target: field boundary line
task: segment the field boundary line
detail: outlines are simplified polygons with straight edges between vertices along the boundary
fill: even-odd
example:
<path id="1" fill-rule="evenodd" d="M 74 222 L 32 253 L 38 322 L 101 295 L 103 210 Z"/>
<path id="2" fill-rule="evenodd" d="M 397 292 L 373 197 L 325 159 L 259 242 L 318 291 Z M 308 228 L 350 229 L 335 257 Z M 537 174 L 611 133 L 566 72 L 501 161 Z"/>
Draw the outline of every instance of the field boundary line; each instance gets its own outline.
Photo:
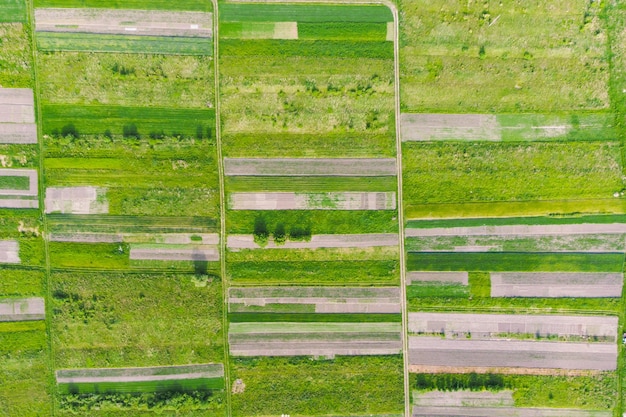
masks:
<path id="1" fill-rule="evenodd" d="M 38 187 L 39 212 L 42 220 L 43 228 L 42 238 L 44 245 L 44 251 L 45 261 L 44 274 L 45 278 L 44 283 L 45 316 L 49 371 L 48 385 L 51 390 L 51 399 L 50 409 L 52 417 L 57 414 L 57 402 L 54 396 L 56 383 L 55 372 L 56 368 L 55 363 L 55 355 L 53 350 L 52 335 L 52 324 L 53 314 L 51 284 L 51 267 L 48 240 L 47 241 L 48 230 L 47 217 L 45 211 L 45 191 L 44 158 L 45 145 L 43 135 L 42 111 L 39 80 L 37 68 L 37 48 L 35 28 L 34 9 L 34 0 L 26 0 L 26 7 L 28 14 L 26 25 L 28 25 L 30 40 L 32 67 L 34 106 L 36 114 L 37 135 L 39 152 Z"/>
<path id="2" fill-rule="evenodd" d="M 213 31 L 212 35 L 213 45 L 214 81 L 215 107 L 215 134 L 217 157 L 220 195 L 220 269 L 222 285 L 222 325 L 224 357 L 224 390 L 226 406 L 226 417 L 232 417 L 232 411 L 230 371 L 228 333 L 228 288 L 229 284 L 226 273 L 226 225 L 225 221 L 226 211 L 224 161 L 222 150 L 221 133 L 220 100 L 219 41 L 219 23 L 218 0 L 211 0 L 213 8 L 212 18 L 213 20 Z"/>

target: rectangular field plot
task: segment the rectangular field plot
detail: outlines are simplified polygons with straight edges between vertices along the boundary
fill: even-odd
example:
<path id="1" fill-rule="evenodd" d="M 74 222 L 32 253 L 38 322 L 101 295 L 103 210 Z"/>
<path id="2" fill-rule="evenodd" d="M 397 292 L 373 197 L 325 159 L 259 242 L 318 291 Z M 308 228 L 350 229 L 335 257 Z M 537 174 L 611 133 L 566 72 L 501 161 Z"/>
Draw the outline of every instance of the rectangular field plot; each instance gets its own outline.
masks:
<path id="1" fill-rule="evenodd" d="M 175 245 L 153 244 L 132 244 L 129 255 L 131 260 L 146 260 L 179 261 L 219 261 L 219 252 L 217 246 L 209 245 Z"/>
<path id="2" fill-rule="evenodd" d="M 316 313 L 400 313 L 400 292 L 398 288 L 327 287 L 246 287 L 238 288 L 232 286 L 229 290 L 229 312 L 264 311 L 289 312 L 289 308 L 293 308 L 292 312 L 299 312 L 301 306 L 311 306 L 311 312 Z M 285 308 L 279 308 L 282 304 Z"/>
<path id="3" fill-rule="evenodd" d="M 468 272 L 458 271 L 443 272 L 439 271 L 433 271 L 429 272 L 407 272 L 406 277 L 408 285 L 425 282 L 444 283 L 450 283 L 459 284 L 467 286 L 468 284 Z"/>
<path id="4" fill-rule="evenodd" d="M 461 411 L 465 411 L 466 408 L 481 407 L 495 407 L 514 406 L 513 391 L 507 390 L 494 392 L 490 391 L 470 391 L 466 390 L 456 391 L 441 391 L 437 390 L 424 392 L 418 391 L 413 391 L 412 396 L 412 401 L 414 406 L 423 410 L 427 407 L 464 407 Z"/>
<path id="5" fill-rule="evenodd" d="M 592 341 L 599 339 L 603 341 L 615 341 L 617 337 L 617 317 L 585 316 L 529 315 L 477 314 L 431 313 L 409 313 L 409 332 L 417 334 L 441 334 L 450 337 L 469 335 L 473 338 L 505 338 L 512 334 L 525 335 L 530 335 L 536 338 L 555 336 L 580 338 Z"/>
<path id="6" fill-rule="evenodd" d="M 29 35 L 29 30 L 25 24 L 19 23 L 0 23 L 0 37 L 3 41 L 3 46 L 0 50 L 0 84 L 5 88 L 33 88 L 34 84 L 32 73 L 32 60 L 31 45 Z M 0 21 L 5 16 L 12 20 L 11 15 L 5 15 L 0 11 Z M 25 12 L 21 20 L 25 22 L 26 18 Z M 20 2 L 24 8 L 25 3 Z"/>
<path id="7" fill-rule="evenodd" d="M 227 22 L 237 21 L 246 22 L 285 21 L 312 22 L 348 22 L 381 23 L 393 21 L 393 17 L 389 8 L 381 5 L 342 5 L 270 4 L 248 4 L 226 3 L 220 6 L 220 21 Z"/>
<path id="8" fill-rule="evenodd" d="M 589 297 L 593 298 L 610 297 L 621 297 L 624 277 L 622 273 L 546 273 L 536 272 L 532 273 L 510 272 L 506 273 L 491 273 L 491 297 L 542 297 L 546 298 L 557 297 Z"/>
<path id="9" fill-rule="evenodd" d="M 404 16 L 401 37 L 408 40 L 401 45 L 400 75 L 402 84 L 401 105 L 408 111 L 436 113 L 482 113 L 559 112 L 608 109 L 609 103 L 608 85 L 609 77 L 608 63 L 603 58 L 608 36 L 603 25 L 603 6 L 579 1 L 567 1 L 550 5 L 540 2 L 527 3 L 523 11 L 508 4 L 451 4 L 446 1 L 411 0 L 401 5 Z M 572 42 L 567 47 L 550 39 L 555 27 Z M 587 65 L 582 70 L 578 64 L 582 57 Z"/>
<path id="10" fill-rule="evenodd" d="M 106 188 L 86 187 L 49 187 L 46 189 L 45 204 L 45 213 L 78 214 L 104 214 L 108 213 L 108 202 L 106 198 Z"/>
<path id="11" fill-rule="evenodd" d="M 407 271 L 491 271 L 498 272 L 502 271 L 555 272 L 612 272 L 622 274 L 623 254 L 619 253 L 523 253 L 489 252 L 409 252 L 407 258 Z"/>
<path id="12" fill-rule="evenodd" d="M 378 159 L 370 158 L 336 158 L 332 159 L 292 158 L 224 158 L 224 165 L 225 175 L 230 176 L 324 176 L 357 177 L 396 176 L 396 160 L 391 158 Z"/>
<path id="13" fill-rule="evenodd" d="M 598 212 L 604 200 L 615 199 L 613 195 L 621 189 L 620 163 L 615 142 L 558 142 L 550 143 L 536 142 L 527 144 L 507 143 L 476 143 L 466 144 L 456 142 L 420 143 L 403 143 L 403 175 L 405 210 L 409 219 L 426 210 L 428 206 L 446 203 L 438 217 L 461 217 L 458 212 L 475 213 L 474 217 L 491 216 L 505 209 L 492 204 L 496 202 L 510 202 L 526 209 L 531 213 L 539 209 L 533 201 L 544 201 L 558 207 L 559 202 L 586 200 L 577 203 L 579 211 L 583 205 L 585 211 Z M 597 209 L 593 209 L 594 199 L 598 199 Z M 484 202 L 484 206 L 472 207 Z"/>
<path id="14" fill-rule="evenodd" d="M 65 369 L 56 371 L 56 380 L 61 393 L 94 393 L 98 392 L 119 393 L 154 392 L 167 391 L 174 388 L 191 391 L 202 390 L 223 389 L 224 368 L 222 364 L 202 364 L 200 365 L 171 366 L 144 368 Z"/>
<path id="15" fill-rule="evenodd" d="M 44 271 L 39 270 L 12 268 L 0 268 L 0 273 L 2 276 L 2 280 L 0 280 L 0 297 L 20 297 L 39 296 L 43 294 Z"/>
<path id="16" fill-rule="evenodd" d="M 34 99 L 32 89 L 20 88 L 0 88 L 0 123 L 34 123 Z"/>
<path id="17" fill-rule="evenodd" d="M 312 360 L 308 358 L 233 358 L 231 362 L 231 377 L 233 381 L 240 380 L 245 389 L 236 390 L 232 396 L 233 416 L 241 417 L 273 415 L 278 404 L 280 408 L 289 409 L 292 415 L 391 415 L 395 416 L 401 414 L 403 408 L 402 371 L 402 356 L 337 357 L 333 360 Z M 293 395 L 301 391 L 306 391 L 307 395 Z M 306 382 L 302 380 L 302 375 L 306 375 Z"/>
<path id="18" fill-rule="evenodd" d="M 211 280 L 208 276 L 170 272 L 166 274 L 151 273 L 56 272 L 52 274 L 51 290 L 52 294 L 54 341 L 57 368 L 80 368 L 89 363 L 94 367 L 119 367 L 221 362 L 223 358 L 222 338 L 221 288 L 219 282 Z"/>
<path id="19" fill-rule="evenodd" d="M 392 191 L 397 190 L 397 181 L 395 176 L 384 176 L 372 177 L 362 176 L 356 177 L 334 176 L 330 177 L 326 176 L 229 176 L 225 178 L 225 188 L 230 192 L 257 192 L 261 191 L 270 192 L 300 192 L 304 190 L 308 192 L 375 192 Z"/>
<path id="20" fill-rule="evenodd" d="M 45 320 L 45 313 L 44 298 L 0 299 L 0 322 L 9 321 L 20 321 Z"/>
<path id="21" fill-rule="evenodd" d="M 229 197 L 230 208 L 234 210 L 396 210 L 396 192 L 379 192 L 309 193 L 286 193 L 231 193 Z"/>
<path id="22" fill-rule="evenodd" d="M 36 170 L 30 169 L 0 169 L 0 207 L 5 208 L 38 208 L 38 174 Z"/>
<path id="23" fill-rule="evenodd" d="M 440 114 L 424 113 L 418 114 L 404 113 L 401 117 L 402 141 L 438 141 L 442 140 L 463 141 L 502 141 L 565 140 L 612 140 L 615 136 L 610 113 L 594 114 L 573 114 L 569 117 L 554 115 L 528 114 L 497 115 L 485 114 Z"/>
<path id="24" fill-rule="evenodd" d="M 3 0 L 0 4 L 0 23 L 7 22 L 27 22 L 27 9 L 25 0 Z"/>
<path id="25" fill-rule="evenodd" d="M 330 248 L 359 248 L 382 247 L 394 247 L 398 245 L 398 234 L 365 234 L 343 235 L 339 234 L 335 235 L 312 235 L 308 241 L 288 241 L 278 244 L 273 239 L 268 241 L 265 246 L 260 246 L 255 240 L 253 235 L 241 235 L 229 234 L 227 238 L 227 246 L 229 250 L 254 249 L 264 248 L 273 249 L 307 249 Z"/>
<path id="26" fill-rule="evenodd" d="M 582 410 L 583 409 L 543 408 L 481 407 L 447 407 L 413 406 L 412 417 L 432 417 L 445 416 L 454 417 L 462 415 L 464 417 L 508 417 L 512 416 L 519 417 L 609 417 L 614 414 L 610 411 Z"/>
<path id="27" fill-rule="evenodd" d="M 494 225 L 457 227 L 407 228 L 404 234 L 408 237 L 454 236 L 489 236 L 493 235 L 506 236 L 530 236 L 583 235 L 587 234 L 591 235 L 608 234 L 626 234 L 626 224 L 622 223 L 598 223 L 594 224 L 590 223 L 580 223 L 582 224 L 526 225 Z"/>
<path id="28" fill-rule="evenodd" d="M 19 248 L 19 242 L 16 240 L 0 240 L 0 263 L 18 264 L 20 263 Z"/>
<path id="29" fill-rule="evenodd" d="M 37 143 L 37 128 L 35 123 L 0 123 L 0 143 L 7 144 L 33 144 Z"/>
<path id="30" fill-rule="evenodd" d="M 35 12 L 35 28 L 37 32 L 72 32 L 102 34 L 123 34 L 180 37 L 201 37 L 210 38 L 212 34 L 212 13 L 186 12 L 136 10 L 94 9 L 72 9 L 66 8 L 56 9 L 37 8 Z"/>
<path id="31" fill-rule="evenodd" d="M 181 0 L 174 3 L 167 0 L 107 0 L 104 4 L 106 7 L 114 9 L 130 9 L 167 10 L 171 11 L 175 10 L 202 11 L 211 11 L 211 5 L 201 0 Z M 69 7 L 76 8 L 82 7 L 87 8 L 99 8 L 103 7 L 103 0 L 35 0 L 35 8 Z"/>
<path id="32" fill-rule="evenodd" d="M 454 368 L 456 373 L 463 369 L 468 371 L 492 370 L 497 368 L 526 369 L 550 369 L 611 371 L 616 369 L 617 363 L 617 346 L 611 343 L 537 342 L 538 341 L 497 340 L 444 339 L 429 337 L 409 337 L 409 362 L 413 369 L 428 370 L 436 372 L 449 372 Z"/>

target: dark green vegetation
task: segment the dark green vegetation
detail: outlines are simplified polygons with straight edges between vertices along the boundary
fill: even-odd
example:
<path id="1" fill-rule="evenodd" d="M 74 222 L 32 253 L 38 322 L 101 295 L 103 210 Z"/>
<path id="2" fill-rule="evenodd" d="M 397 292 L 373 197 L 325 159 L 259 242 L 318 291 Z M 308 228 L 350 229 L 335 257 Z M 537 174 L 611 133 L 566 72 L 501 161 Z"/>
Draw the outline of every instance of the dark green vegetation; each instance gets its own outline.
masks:
<path id="1" fill-rule="evenodd" d="M 5 417 L 19 416 L 32 417 L 51 414 L 52 401 L 48 384 L 51 373 L 49 362 L 48 348 L 45 323 L 41 321 L 35 322 L 16 322 L 0 323 L 0 377 L 0 416 Z"/>
<path id="2" fill-rule="evenodd" d="M 484 390 L 497 391 L 505 389 L 513 390 L 513 397 L 517 407 L 550 407 L 559 408 L 612 409 L 616 404 L 617 391 L 616 376 L 611 373 L 606 373 L 596 376 L 580 376 L 576 377 L 558 376 L 502 375 L 490 374 L 415 374 L 411 375 L 410 382 L 411 387 L 417 391 L 437 389 L 443 391 L 468 390 L 479 391 Z"/>
<path id="3" fill-rule="evenodd" d="M 457 252 L 409 252 L 407 259 L 407 270 L 412 271 L 512 271 L 579 272 L 621 272 L 624 261 L 624 253 L 539 253 L 473 252 L 469 253 Z"/>
<path id="4" fill-rule="evenodd" d="M 229 321 L 233 323 L 252 322 L 318 322 L 328 323 L 326 322 L 359 323 L 401 322 L 401 314 L 344 314 L 316 313 L 304 314 L 291 312 L 287 313 L 266 313 L 262 312 L 234 313 L 229 313 Z M 298 309 L 304 305 L 298 305 L 296 306 L 286 306 L 282 308 L 289 309 L 287 308 Z"/>
<path id="5" fill-rule="evenodd" d="M 43 132 L 49 135 L 79 137 L 83 135 L 89 135 L 122 136 L 126 138 L 135 139 L 146 137 L 161 139 L 167 136 L 193 137 L 197 139 L 214 137 L 215 113 L 213 109 L 183 109 L 152 107 L 137 107 L 94 105 L 84 106 L 53 104 L 46 104 L 42 106 L 43 118 Z"/>
<path id="6" fill-rule="evenodd" d="M 7 190 L 28 190 L 30 181 L 29 182 L 29 177 L 25 176 L 0 176 L 0 189 Z"/>
<path id="7" fill-rule="evenodd" d="M 7 88 L 25 88 L 33 86 L 31 48 L 28 30 L 28 27 L 20 23 L 0 23 L 0 87 Z M 0 7 L 0 22 L 4 13 Z"/>
<path id="8" fill-rule="evenodd" d="M 626 223 L 626 215 L 585 215 L 581 213 L 573 213 L 569 215 L 542 216 L 489 218 L 446 219 L 424 220 L 411 220 L 407 222 L 406 228 L 427 228 L 450 227 L 496 226 L 513 225 L 555 225 L 578 224 L 599 224 Z"/>
<path id="9" fill-rule="evenodd" d="M 302 23 L 298 22 L 298 38 L 304 40 L 314 39 L 315 40 L 342 40 L 365 41 L 386 41 L 387 35 L 387 23 L 350 23 L 344 22 Z"/>
<path id="10" fill-rule="evenodd" d="M 227 22 L 235 21 L 246 22 L 281 22 L 286 21 L 309 22 L 350 22 L 381 23 L 393 21 L 392 13 L 387 7 L 376 5 L 328 5 L 250 4 L 225 3 L 219 5 L 220 21 Z"/>
<path id="11" fill-rule="evenodd" d="M 186 55 L 212 55 L 213 44 L 210 38 L 165 37 L 151 36 L 111 35 L 78 33 L 46 32 L 37 32 L 37 49 L 44 51 L 67 51 L 140 53 Z"/>
<path id="12" fill-rule="evenodd" d="M 27 18 L 26 1 L 24 0 L 2 0 L 0 3 L 0 22 L 26 22 Z"/>
<path id="13" fill-rule="evenodd" d="M 182 0 L 174 2 L 167 0 L 35 0 L 33 5 L 37 8 L 52 7 L 79 8 L 83 7 L 88 8 L 104 8 L 127 9 L 143 9 L 168 10 L 212 11 L 212 6 L 211 2 L 200 0 Z"/>
<path id="14" fill-rule="evenodd" d="M 402 383 L 403 377 L 401 356 L 380 356 L 376 357 L 338 357 L 333 360 L 316 360 L 301 357 L 285 358 L 255 358 L 231 360 L 231 379 L 240 378 L 246 385 L 245 392 L 232 395 L 233 416 L 252 416 L 273 414 L 278 407 L 299 415 L 324 415 L 381 414 L 400 413 L 403 407 L 403 397 Z"/>
<path id="15" fill-rule="evenodd" d="M 273 55 L 285 57 L 316 57 L 339 58 L 350 58 L 355 59 L 359 58 L 380 59 L 393 59 L 393 45 L 389 42 L 374 42 L 319 40 L 300 40 L 296 41 L 290 40 L 236 40 L 226 39 L 220 41 L 220 54 L 233 58 L 243 56 L 260 56 Z"/>
<path id="16" fill-rule="evenodd" d="M 2 276 L 2 280 L 0 280 L 0 296 L 24 296 L 43 295 L 43 290 L 44 272 L 37 269 L 25 269 L 20 267 L 10 266 L 0 266 L 0 276 Z"/>
<path id="17" fill-rule="evenodd" d="M 221 326 L 221 283 L 190 274 L 120 273 L 58 272 L 51 275 L 51 299 L 54 315 L 52 319 L 55 360 L 57 368 L 153 366 L 177 364 L 221 362 L 223 357 Z"/>
<path id="18" fill-rule="evenodd" d="M 126 394 L 176 392 L 183 392 L 206 391 L 224 389 L 224 383 L 223 378 L 218 377 L 216 378 L 207 378 L 160 381 L 128 382 L 79 383 L 58 384 L 59 393 L 63 395 L 70 394 Z"/>

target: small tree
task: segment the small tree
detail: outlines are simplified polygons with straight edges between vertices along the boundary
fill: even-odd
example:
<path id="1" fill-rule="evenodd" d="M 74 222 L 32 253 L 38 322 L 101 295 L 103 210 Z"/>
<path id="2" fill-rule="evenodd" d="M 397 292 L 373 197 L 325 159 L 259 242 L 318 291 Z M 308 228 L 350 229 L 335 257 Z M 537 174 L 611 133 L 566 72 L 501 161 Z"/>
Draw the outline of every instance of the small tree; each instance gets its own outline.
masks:
<path id="1" fill-rule="evenodd" d="M 261 246 L 266 245 L 269 237 L 269 233 L 266 221 L 264 217 L 260 216 L 255 219 L 253 236 L 254 234 L 254 241 Z"/>
<path id="2" fill-rule="evenodd" d="M 278 223 L 275 229 L 273 234 L 274 240 L 277 245 L 284 244 L 286 240 L 286 232 L 285 225 L 282 223 Z"/>

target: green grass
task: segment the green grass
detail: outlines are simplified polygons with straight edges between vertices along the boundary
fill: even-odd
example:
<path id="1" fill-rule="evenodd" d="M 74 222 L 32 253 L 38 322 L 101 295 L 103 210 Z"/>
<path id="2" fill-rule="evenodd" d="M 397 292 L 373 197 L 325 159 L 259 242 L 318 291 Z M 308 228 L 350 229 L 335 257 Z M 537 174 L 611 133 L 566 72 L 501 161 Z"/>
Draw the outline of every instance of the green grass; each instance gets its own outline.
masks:
<path id="1" fill-rule="evenodd" d="M 317 5 L 247 4 L 224 3 L 219 6 L 220 22 L 236 21 L 247 22 L 282 21 L 315 22 L 364 22 L 375 23 L 388 22 L 393 20 L 390 9 L 384 6 L 374 5 Z"/>
<path id="2" fill-rule="evenodd" d="M 255 284 L 259 285 L 282 284 L 314 284 L 335 285 L 364 284 L 397 285 L 399 281 L 399 270 L 397 261 L 339 261 L 335 262 L 244 262 L 227 265 L 227 272 L 234 283 L 241 284 Z"/>
<path id="3" fill-rule="evenodd" d="M 69 233 L 79 231 L 98 233 L 193 233 L 211 233 L 219 230 L 216 219 L 201 217 L 181 217 L 129 216 L 87 215 L 49 214 L 47 217 L 50 233 Z"/>
<path id="4" fill-rule="evenodd" d="M 213 42 L 211 38 L 173 37 L 95 34 L 79 33 L 49 32 L 37 32 L 37 48 L 42 51 L 100 52 L 113 53 L 138 53 L 186 55 L 213 55 Z"/>
<path id="5" fill-rule="evenodd" d="M 438 113 L 550 112 L 609 109 L 608 84 L 609 72 L 606 45 L 606 29 L 599 16 L 604 5 L 580 0 L 549 4 L 538 1 L 525 2 L 523 10 L 503 3 L 452 3 L 445 0 L 403 0 L 400 33 L 400 50 L 401 102 L 404 110 Z M 557 27 L 559 36 L 552 36 Z"/>
<path id="6" fill-rule="evenodd" d="M 468 287 L 460 284 L 452 284 L 430 283 L 413 283 L 406 288 L 406 296 L 408 300 L 414 299 L 431 298 L 467 298 L 469 295 L 469 291 Z"/>
<path id="7" fill-rule="evenodd" d="M 397 247 L 371 247 L 367 248 L 327 248 L 305 249 L 253 249 L 227 252 L 227 263 L 254 262 L 294 262 L 303 261 L 307 262 L 314 261 L 322 262 L 333 261 L 386 261 L 399 260 L 399 252 Z"/>
<path id="8" fill-rule="evenodd" d="M 32 62 L 31 47 L 27 26 L 18 23 L 4 24 L 0 23 L 0 39 L 2 43 L 0 50 L 0 85 L 5 88 L 33 88 Z M 0 15 L 4 15 L 1 10 Z"/>
<path id="9" fill-rule="evenodd" d="M 585 113 L 577 112 L 566 115 L 552 114 L 503 114 L 497 115 L 497 121 L 502 129 L 502 141 L 530 141 L 534 140 L 549 141 L 611 141 L 616 139 L 617 132 L 614 127 L 614 115 L 608 112 Z M 540 129 L 536 129 L 537 126 L 564 126 L 567 130 L 566 134 L 558 134 L 552 132 L 548 135 Z"/>
<path id="10" fill-rule="evenodd" d="M 493 226 L 516 225 L 556 225 L 583 224 L 587 223 L 594 224 L 626 223 L 626 215 L 597 215 L 571 214 L 567 216 L 538 216 L 516 217 L 472 218 L 424 220 L 412 220 L 407 222 L 406 228 L 425 228 L 456 227 Z"/>
<path id="11" fill-rule="evenodd" d="M 316 40 L 252 40 L 220 39 L 220 55 L 231 57 L 276 55 L 286 57 L 320 57 L 347 58 L 393 59 L 393 46 L 392 42 L 378 41 Z"/>
<path id="12" fill-rule="evenodd" d="M 214 133 L 215 113 L 214 109 L 183 109 L 152 107 L 140 107 L 93 105 L 83 105 L 43 104 L 42 108 L 43 118 L 43 131 L 47 134 L 63 134 L 67 130 L 79 135 L 92 135 L 103 134 L 109 130 L 112 135 L 121 136 L 126 131 L 126 137 L 148 137 L 151 133 L 158 135 L 194 137 L 212 137 Z M 73 129 L 68 127 L 73 124 Z"/>
<path id="13" fill-rule="evenodd" d="M 343 22 L 339 23 L 333 22 L 327 22 L 323 23 L 298 23 L 298 40 L 329 40 L 338 41 L 342 40 L 359 41 L 385 41 L 387 36 L 387 23 L 351 23 Z"/>
<path id="14" fill-rule="evenodd" d="M 0 281 L 0 296 L 21 296 L 42 295 L 43 293 L 44 272 L 39 270 L 25 269 L 9 266 L 2 266 L 0 269 L 0 275 L 2 278 Z"/>
<path id="15" fill-rule="evenodd" d="M 401 322 L 401 314 L 344 314 L 308 313 L 287 313 L 241 312 L 239 313 L 229 313 L 228 318 L 231 323 L 260 322 L 273 322 L 308 323 L 368 323 Z"/>
<path id="16" fill-rule="evenodd" d="M 407 256 L 407 270 L 412 271 L 522 271 L 569 272 L 621 272 L 624 260 L 624 253 L 532 253 L 478 252 L 467 253 L 451 252 L 409 252 Z"/>
<path id="17" fill-rule="evenodd" d="M 519 202 L 542 200 L 610 198 L 623 188 L 619 147 L 616 142 L 602 143 L 593 142 L 541 143 L 537 142 L 530 144 L 496 143 L 438 143 L 434 144 L 408 143 L 403 144 L 403 177 L 405 206 L 410 212 L 413 205 L 443 203 L 447 204 L 508 201 Z"/>
<path id="18" fill-rule="evenodd" d="M 28 190 L 30 187 L 30 181 L 29 177 L 25 176 L 0 176 L 0 189 L 7 190 Z"/>
<path id="19" fill-rule="evenodd" d="M 55 362 L 58 368 L 153 366 L 177 364 L 206 363 L 221 362 L 223 358 L 222 338 L 221 285 L 219 280 L 199 287 L 195 275 L 171 273 L 166 274 L 144 273 L 139 274 L 68 272 L 52 274 L 50 283 L 52 297 L 50 301 L 55 315 L 52 319 Z"/>
<path id="20" fill-rule="evenodd" d="M 59 384 L 58 389 L 60 394 L 110 394 L 116 393 L 120 394 L 133 393 L 168 392 L 168 391 L 183 392 L 213 390 L 224 389 L 224 379 L 220 377 L 218 378 L 206 378 L 175 380 L 159 381 L 125 382 L 76 383 Z"/>
<path id="21" fill-rule="evenodd" d="M 109 243 L 80 243 L 58 242 L 49 242 L 49 250 L 50 262 L 53 268 L 78 268 L 101 269 L 127 269 L 129 266 L 129 248 L 127 244 Z"/>
<path id="22" fill-rule="evenodd" d="M 213 58 L 205 56 L 186 56 L 137 54 L 66 52 L 46 53 L 37 53 L 38 65 L 38 77 L 42 100 L 47 103 L 70 104 L 96 104 L 147 107 L 157 106 L 166 107 L 180 107 L 205 109 L 215 102 L 214 91 Z"/>
<path id="23" fill-rule="evenodd" d="M 336 415 L 400 413 L 403 406 L 403 377 L 401 356 L 378 356 L 374 357 L 338 357 L 333 360 L 314 360 L 302 357 L 286 358 L 261 358 L 235 359 L 231 361 L 231 379 L 241 378 L 246 385 L 244 393 L 232 395 L 233 416 L 258 416 L 276 413 L 276 409 L 287 410 L 294 415 Z M 302 395 L 294 393 L 306 393 Z"/>
<path id="24" fill-rule="evenodd" d="M 212 11 L 211 3 L 201 0 L 184 0 L 173 2 L 166 0 L 72 0 L 36 0 L 34 3 L 35 8 L 53 7 L 74 8 L 104 8 L 127 9 L 143 9 L 166 10 Z"/>
<path id="25" fill-rule="evenodd" d="M 25 23 L 27 20 L 27 11 L 26 4 L 25 0 L 3 0 L 0 4 L 0 22 L 20 22 Z"/>
<path id="26" fill-rule="evenodd" d="M 255 192 L 266 191 L 299 192 L 303 191 L 316 192 L 351 191 L 393 191 L 397 190 L 396 178 L 392 176 L 382 177 L 291 177 L 269 176 L 265 177 L 261 176 L 234 176 L 225 178 L 225 188 L 230 192 Z"/>
<path id="27" fill-rule="evenodd" d="M 227 233 L 250 234 L 254 232 L 255 221 L 259 218 L 264 219 L 269 231 L 273 232 L 279 223 L 284 224 L 287 232 L 296 227 L 310 230 L 311 234 L 346 234 L 369 233 L 397 233 L 398 227 L 395 211 L 390 210 L 382 211 L 360 211 L 344 210 L 340 211 L 328 210 L 286 210 L 264 211 L 232 210 L 227 212 Z"/>

